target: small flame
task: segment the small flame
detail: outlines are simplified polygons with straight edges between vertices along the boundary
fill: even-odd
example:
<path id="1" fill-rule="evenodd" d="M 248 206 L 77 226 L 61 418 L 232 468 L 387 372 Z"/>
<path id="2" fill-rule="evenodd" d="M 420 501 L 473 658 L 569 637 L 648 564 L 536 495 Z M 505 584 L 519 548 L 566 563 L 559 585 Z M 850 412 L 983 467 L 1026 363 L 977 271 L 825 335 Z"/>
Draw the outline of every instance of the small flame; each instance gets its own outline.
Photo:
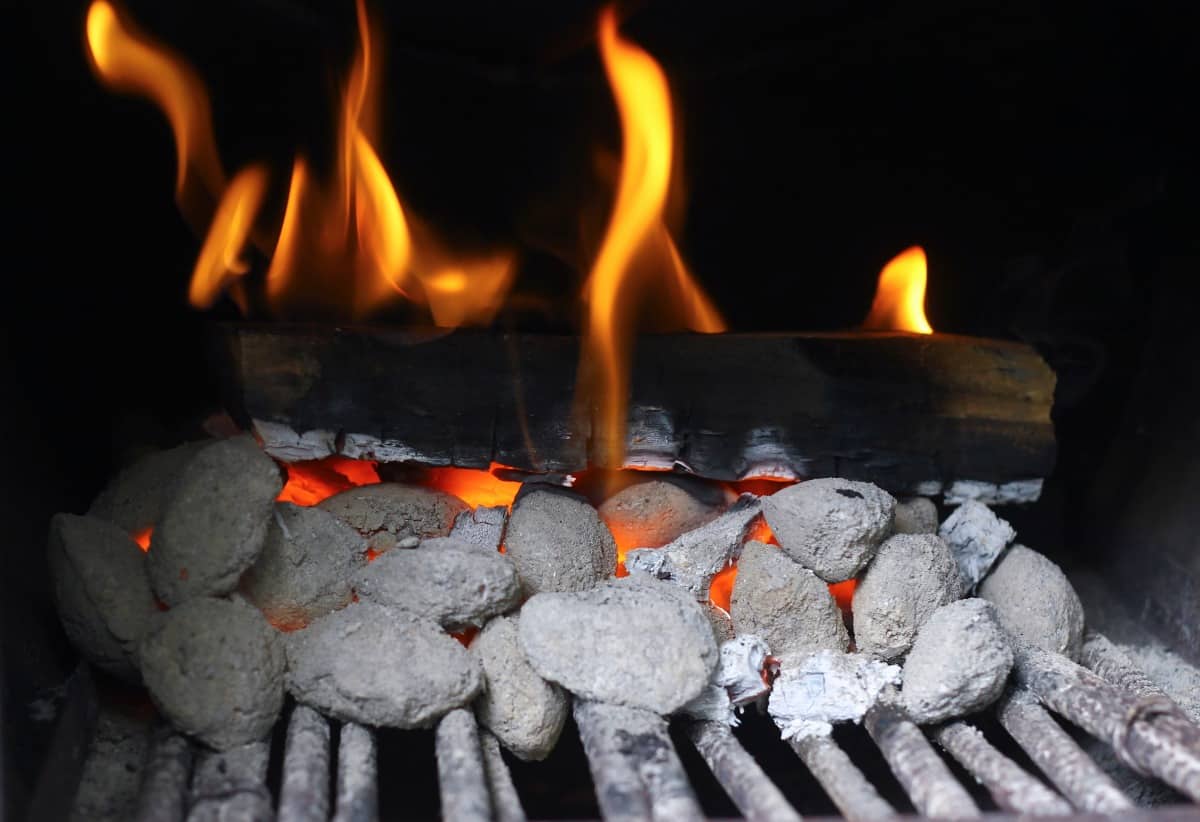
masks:
<path id="1" fill-rule="evenodd" d="M 221 199 L 196 263 L 189 292 L 189 300 L 196 308 L 210 308 L 231 283 L 248 271 L 249 265 L 241 257 L 267 190 L 268 172 L 263 166 L 250 166 L 238 173 L 231 182 Z"/>
<path id="2" fill-rule="evenodd" d="M 493 462 L 489 470 L 448 467 L 429 468 L 425 483 L 431 487 L 457 497 L 467 503 L 471 508 L 503 506 L 510 507 L 522 485 L 519 481 L 502 479 L 493 472 L 502 470 L 506 467 Z"/>
<path id="3" fill-rule="evenodd" d="M 641 305 L 652 304 L 658 322 L 707 333 L 723 331 L 725 326 L 712 303 L 691 277 L 662 220 L 671 181 L 673 154 L 672 110 L 667 81 L 662 69 L 648 53 L 619 35 L 615 8 L 605 7 L 599 21 L 599 47 L 619 113 L 623 143 L 620 173 L 612 216 L 583 292 L 587 303 L 582 378 L 598 400 L 601 464 L 619 468 L 623 462 L 630 358 L 636 316 Z M 652 286 L 657 292 L 651 301 L 649 291 Z"/>
<path id="4" fill-rule="evenodd" d="M 151 544 L 151 540 L 154 529 L 152 525 L 131 534 L 132 539 L 136 542 L 143 552 L 149 552 Z"/>
<path id="5" fill-rule="evenodd" d="M 123 19 L 108 0 L 95 0 L 88 9 L 85 30 L 91 66 L 102 82 L 112 89 L 149 98 L 163 110 L 173 130 L 177 156 L 176 198 L 185 216 L 197 228 L 204 226 L 215 202 L 225 187 L 225 179 L 214 138 L 210 105 L 206 90 L 198 75 L 180 56 L 141 32 L 130 21 Z"/>
<path id="6" fill-rule="evenodd" d="M 923 334 L 932 334 L 933 330 L 925 315 L 924 304 L 927 276 L 927 263 L 925 254 L 921 246 L 914 246 L 900 253 L 884 267 L 880 274 L 875 296 L 870 312 L 861 327 L 868 330 L 889 331 L 906 331 Z"/>
<path id="7" fill-rule="evenodd" d="M 334 495 L 358 486 L 380 483 L 380 479 L 374 461 L 356 460 L 340 456 L 332 456 L 320 460 L 304 461 L 285 464 L 287 481 L 277 498 L 278 502 L 290 502 L 304 507 L 313 506 Z"/>

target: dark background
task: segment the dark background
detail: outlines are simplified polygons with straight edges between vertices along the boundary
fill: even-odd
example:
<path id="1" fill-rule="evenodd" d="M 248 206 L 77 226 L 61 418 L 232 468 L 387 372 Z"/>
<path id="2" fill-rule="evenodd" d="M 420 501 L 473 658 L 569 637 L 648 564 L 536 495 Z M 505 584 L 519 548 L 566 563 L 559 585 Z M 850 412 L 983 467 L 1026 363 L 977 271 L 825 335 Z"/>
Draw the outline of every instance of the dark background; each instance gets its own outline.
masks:
<path id="1" fill-rule="evenodd" d="M 1197 23 L 1185 3 L 851 2 L 810 3 L 643 3 L 625 7 L 624 32 L 658 57 L 673 85 L 687 204 L 678 238 L 685 256 L 735 330 L 818 330 L 851 327 L 865 315 L 879 268 L 904 247 L 921 243 L 930 257 L 928 313 L 937 330 L 1029 339 L 1059 372 L 1060 467 L 1041 509 L 1056 516 L 1048 531 L 1072 535 L 1089 508 L 1080 504 L 1124 414 L 1160 306 L 1191 307 L 1197 257 Z M 45 605 L 41 554 L 46 521 L 53 510 L 81 510 L 131 445 L 179 441 L 220 401 L 205 355 L 205 327 L 236 315 L 228 304 L 207 315 L 186 306 L 186 286 L 198 244 L 173 205 L 174 149 L 167 123 L 148 101 L 110 95 L 91 77 L 82 47 L 85 3 L 20 1 L 6 12 L 5 248 L 0 346 L 0 430 L 4 435 L 4 666 L 54 672 L 66 656 L 29 615 Z M 545 248 L 576 231 L 578 215 L 596 199 L 596 149 L 620 149 L 615 114 L 592 40 L 597 3 L 466 3 L 441 1 L 381 7 L 387 47 L 382 156 L 406 204 L 453 238 L 521 248 L 520 289 L 559 299 L 555 324 L 570 326 L 579 273 Z M 354 44 L 353 3 L 272 0 L 125 4 L 141 26 L 186 55 L 209 85 L 226 171 L 265 158 L 281 181 L 297 148 L 318 158 L 329 147 L 331 115 Z M 35 696 L 44 682 L 9 676 L 5 711 Z M 1178 328 L 1191 327 L 1190 312 L 1171 311 Z"/>

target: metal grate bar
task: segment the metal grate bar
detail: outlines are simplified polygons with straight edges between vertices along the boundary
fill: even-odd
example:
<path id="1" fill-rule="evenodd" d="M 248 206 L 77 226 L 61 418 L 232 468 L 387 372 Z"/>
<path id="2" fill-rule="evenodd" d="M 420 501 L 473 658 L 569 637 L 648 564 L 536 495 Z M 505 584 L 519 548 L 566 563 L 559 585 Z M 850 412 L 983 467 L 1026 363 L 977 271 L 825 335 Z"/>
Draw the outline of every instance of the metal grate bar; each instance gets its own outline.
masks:
<path id="1" fill-rule="evenodd" d="M 287 732 L 278 818 L 283 822 L 324 822 L 328 819 L 330 799 L 330 727 L 328 721 L 313 709 L 297 703 L 292 711 Z"/>
<path id="2" fill-rule="evenodd" d="M 800 817 L 775 785 L 766 775 L 755 760 L 742 746 L 725 723 L 709 721 L 688 722 L 687 731 L 689 737 L 726 793 L 750 822 L 799 822 Z"/>
<path id="3" fill-rule="evenodd" d="M 193 764 L 193 747 L 184 736 L 163 725 L 155 730 L 148 759 L 144 768 L 142 781 L 133 816 L 137 822 L 177 822 L 184 818 L 188 796 L 188 786 Z"/>
<path id="4" fill-rule="evenodd" d="M 377 750 L 374 732 L 366 727 L 346 721 L 340 728 L 337 768 L 337 795 L 334 822 L 375 822 L 378 818 Z"/>
<path id="5" fill-rule="evenodd" d="M 450 822 L 487 822 L 491 817 L 491 805 L 484 761 L 477 727 L 473 713 L 466 709 L 459 708 L 445 715 L 438 724 L 436 734 L 436 753 L 443 820 Z"/>
<path id="6" fill-rule="evenodd" d="M 236 820 L 269 820 L 273 814 L 273 802 L 266 780 L 269 757 L 269 741 L 259 741 L 221 752 L 204 750 L 198 753 L 192 781 L 191 804 L 187 818 L 189 822 L 232 822 Z"/>
<path id="7" fill-rule="evenodd" d="M 875 787 L 831 737 L 814 736 L 801 739 L 792 739 L 788 743 L 820 784 L 839 811 L 849 820 L 871 820 L 896 816 L 896 810 L 881 797 Z"/>
<path id="8" fill-rule="evenodd" d="M 503 758 L 499 741 L 488 731 L 480 731 L 480 741 L 494 816 L 495 822 L 525 822 L 526 816 L 512 779 L 511 773 Z"/>

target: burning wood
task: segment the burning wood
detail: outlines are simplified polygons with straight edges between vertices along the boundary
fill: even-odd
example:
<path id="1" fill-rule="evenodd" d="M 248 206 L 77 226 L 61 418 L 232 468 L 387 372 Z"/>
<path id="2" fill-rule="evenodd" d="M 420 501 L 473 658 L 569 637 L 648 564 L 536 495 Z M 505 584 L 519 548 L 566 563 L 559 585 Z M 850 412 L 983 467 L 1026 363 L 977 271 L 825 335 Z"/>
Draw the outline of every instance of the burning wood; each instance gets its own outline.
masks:
<path id="1" fill-rule="evenodd" d="M 627 569 L 643 571 L 660 579 L 668 580 L 684 588 L 700 601 L 707 600 L 713 577 L 737 557 L 754 521 L 758 518 L 761 508 L 760 499 L 750 494 L 743 494 L 729 510 L 698 528 L 688 531 L 663 547 L 634 550 L 626 553 L 625 564 Z"/>
<path id="2" fill-rule="evenodd" d="M 950 547 L 957 562 L 966 590 L 972 592 L 989 571 L 1002 551 L 1012 542 L 1016 535 L 1015 530 L 1004 520 L 996 516 L 985 504 L 972 500 L 966 500 L 951 514 L 937 531 Z"/>
<path id="3" fill-rule="evenodd" d="M 1078 596 L 1059 567 L 1041 554 L 1022 545 L 1013 545 L 1001 557 L 999 561 L 980 586 L 978 595 L 994 604 L 1004 629 L 1015 639 L 1075 659 L 1079 658 L 1084 626 L 1084 612 Z"/>
<path id="4" fill-rule="evenodd" d="M 750 634 L 761 637 L 786 669 L 815 651 L 823 649 L 845 651 L 849 641 L 844 621 L 827 585 L 814 574 L 794 561 L 778 548 L 758 542 L 750 542 L 743 549 L 731 600 L 731 614 L 735 631 L 740 635 Z"/>
<path id="5" fill-rule="evenodd" d="M 979 711 L 991 705 L 1002 693 L 1013 663 L 1012 651 L 993 607 L 987 601 L 973 598 L 950 603 L 936 610 L 919 631 L 904 665 L 903 705 L 911 718 L 919 724 L 937 723 Z"/>
<path id="6" fill-rule="evenodd" d="M 197 596 L 221 596 L 234 591 L 242 574 L 254 563 L 262 549 L 273 514 L 275 500 L 283 486 L 278 467 L 248 435 L 206 444 L 187 464 L 174 487 L 154 534 L 154 550 L 147 559 L 152 586 L 158 597 L 170 607 Z"/>
<path id="7" fill-rule="evenodd" d="M 854 634 L 858 650 L 887 659 L 894 659 L 905 654 L 912 645 L 918 631 L 937 608 L 959 598 L 961 590 L 958 568 L 947 544 L 935 534 L 899 534 L 885 541 L 855 588 L 852 605 Z"/>
<path id="8" fill-rule="evenodd" d="M 481 724 L 506 748 L 522 760 L 540 760 L 545 758 L 555 746 L 564 726 L 568 709 L 567 697 L 559 687 L 539 676 L 526 658 L 519 641 L 519 616 L 496 618 L 489 622 L 471 644 L 470 651 L 480 662 L 484 674 L 485 688 L 475 704 L 476 714 Z"/>
<path id="9" fill-rule="evenodd" d="M 506 554 L 517 567 L 524 593 L 528 596 L 545 591 L 584 591 L 614 573 L 617 557 L 615 542 L 596 511 L 585 498 L 568 490 L 534 482 L 526 486 L 517 497 L 508 524 L 505 539 Z"/>
<path id="10" fill-rule="evenodd" d="M 317 620 L 304 629 L 286 635 L 288 691 L 299 701 L 337 718 L 366 725 L 405 728 L 427 727 L 452 709 L 469 704 L 482 688 L 482 673 L 476 659 L 432 621 L 366 602 L 352 604 Z"/>
<path id="11" fill-rule="evenodd" d="M 139 653 L 142 675 L 154 703 L 176 728 L 220 751 L 261 740 L 273 728 L 283 704 L 285 659 L 281 637 L 254 607 L 243 601 L 197 597 L 189 600 L 161 615 L 141 643 Z"/>
<path id="12" fill-rule="evenodd" d="M 320 503 L 319 507 L 335 515 L 352 527 L 367 539 L 369 549 L 380 554 L 388 552 L 404 540 L 448 536 L 457 516 L 467 510 L 467 505 L 457 498 L 429 488 L 399 483 L 381 483 L 356 487 L 332 496 Z"/>
<path id="13" fill-rule="evenodd" d="M 828 582 L 839 582 L 855 576 L 871 559 L 879 545 L 892 532 L 895 501 L 890 495 L 871 484 L 831 478 L 822 478 L 797 484 L 765 498 L 763 502 L 764 517 L 784 550 L 795 560 Z"/>

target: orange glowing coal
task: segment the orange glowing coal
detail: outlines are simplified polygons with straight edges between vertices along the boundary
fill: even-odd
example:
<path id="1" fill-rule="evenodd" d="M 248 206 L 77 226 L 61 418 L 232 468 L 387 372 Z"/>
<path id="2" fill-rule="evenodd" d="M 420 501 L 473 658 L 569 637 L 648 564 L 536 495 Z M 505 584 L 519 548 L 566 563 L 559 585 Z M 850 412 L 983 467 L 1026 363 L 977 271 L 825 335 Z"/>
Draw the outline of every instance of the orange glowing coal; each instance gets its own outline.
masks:
<path id="1" fill-rule="evenodd" d="M 131 537 L 144 553 L 150 550 L 152 534 L 154 529 L 152 525 L 131 534 Z"/>
<path id="2" fill-rule="evenodd" d="M 194 227 L 201 228 L 207 221 L 213 205 L 225 187 L 225 177 L 216 147 L 208 95 L 198 75 L 179 56 L 141 32 L 106 0 L 95 0 L 88 10 L 85 27 L 88 56 L 93 69 L 105 84 L 113 90 L 148 97 L 165 113 L 173 132 L 177 157 L 176 180 L 176 199 L 185 216 Z"/>
<path id="3" fill-rule="evenodd" d="M 430 469 L 427 475 L 425 484 L 435 489 L 454 495 L 468 504 L 471 508 L 503 506 L 510 507 L 521 486 L 521 481 L 504 479 L 494 473 L 506 467 L 493 462 L 489 470 L 452 467 L 439 467 Z"/>
<path id="4" fill-rule="evenodd" d="M 905 331 L 923 334 L 932 334 L 933 330 L 925 315 L 924 304 L 927 276 L 927 263 L 925 254 L 921 246 L 914 246 L 900 253 L 884 267 L 880 274 L 876 292 L 870 312 L 862 325 L 862 329 L 884 331 Z"/>
<path id="5" fill-rule="evenodd" d="M 372 461 L 356 460 L 340 456 L 332 456 L 320 460 L 304 461 L 284 464 L 287 480 L 276 501 L 289 502 L 305 507 L 313 506 L 334 495 L 358 486 L 379 483 L 380 478 Z"/>
<path id="6" fill-rule="evenodd" d="M 658 329 L 681 328 L 708 333 L 724 331 L 724 322 L 707 296 L 692 279 L 662 219 L 671 181 L 673 157 L 672 107 L 666 78 L 659 65 L 647 52 L 620 36 L 615 8 L 609 6 L 602 12 L 599 25 L 600 51 L 619 114 L 623 145 L 615 202 L 604 237 L 584 287 L 586 307 L 584 348 L 581 374 L 584 390 L 599 403 L 598 413 L 601 465 L 620 468 L 623 462 L 631 350 L 640 310 L 648 308 Z"/>

